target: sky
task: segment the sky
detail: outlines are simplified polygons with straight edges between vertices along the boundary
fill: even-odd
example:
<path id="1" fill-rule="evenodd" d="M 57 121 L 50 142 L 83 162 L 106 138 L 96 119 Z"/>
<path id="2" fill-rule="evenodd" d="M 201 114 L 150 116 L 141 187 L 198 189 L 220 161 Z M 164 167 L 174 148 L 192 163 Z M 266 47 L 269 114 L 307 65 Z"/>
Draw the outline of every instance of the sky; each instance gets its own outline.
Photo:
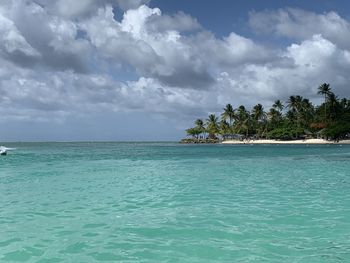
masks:
<path id="1" fill-rule="evenodd" d="M 339 0 L 302 0 L 254 0 L 240 1 L 220 0 L 214 1 L 192 0 L 55 0 L 0 0 L 0 126 L 0 141 L 171 141 L 180 139 L 197 118 L 206 118 L 210 113 L 219 114 L 228 102 L 235 108 L 242 104 L 250 107 L 261 102 L 267 111 L 275 99 L 287 100 L 290 95 L 301 95 L 309 98 L 317 105 L 323 98 L 317 94 L 317 87 L 324 82 L 330 83 L 333 91 L 341 97 L 350 97 L 350 2 Z"/>

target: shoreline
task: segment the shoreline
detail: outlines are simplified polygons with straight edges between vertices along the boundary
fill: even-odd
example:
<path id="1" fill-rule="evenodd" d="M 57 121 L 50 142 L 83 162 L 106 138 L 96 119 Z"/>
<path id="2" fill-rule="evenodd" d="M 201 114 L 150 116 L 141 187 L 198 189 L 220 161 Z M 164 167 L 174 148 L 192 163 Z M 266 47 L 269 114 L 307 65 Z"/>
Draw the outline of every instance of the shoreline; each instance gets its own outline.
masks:
<path id="1" fill-rule="evenodd" d="M 330 141 L 322 139 L 313 139 L 297 140 L 283 141 L 268 139 L 260 139 L 256 140 L 242 140 L 244 141 L 232 140 L 222 141 L 221 144 L 306 144 L 304 145 L 311 144 L 350 144 L 350 140 L 341 140 L 336 142 L 334 141 Z"/>

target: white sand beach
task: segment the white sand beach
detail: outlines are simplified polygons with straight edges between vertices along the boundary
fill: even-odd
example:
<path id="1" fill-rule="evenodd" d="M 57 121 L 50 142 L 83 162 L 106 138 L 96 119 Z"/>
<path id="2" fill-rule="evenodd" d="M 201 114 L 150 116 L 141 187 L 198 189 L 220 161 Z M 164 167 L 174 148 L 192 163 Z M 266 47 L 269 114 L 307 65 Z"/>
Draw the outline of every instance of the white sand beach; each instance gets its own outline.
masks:
<path id="1" fill-rule="evenodd" d="M 278 140 L 261 139 L 257 140 L 245 140 L 241 141 L 237 140 L 227 140 L 222 142 L 222 144 L 350 144 L 350 140 L 341 140 L 336 142 L 334 141 L 330 141 L 322 139 L 314 139 L 296 140 L 280 141 Z"/>

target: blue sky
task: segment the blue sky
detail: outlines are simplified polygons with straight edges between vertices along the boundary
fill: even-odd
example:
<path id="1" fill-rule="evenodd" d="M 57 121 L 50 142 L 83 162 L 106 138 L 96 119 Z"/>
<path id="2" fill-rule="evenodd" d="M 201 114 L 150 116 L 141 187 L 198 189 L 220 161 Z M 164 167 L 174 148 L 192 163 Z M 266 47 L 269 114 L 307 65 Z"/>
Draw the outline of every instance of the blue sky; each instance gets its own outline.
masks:
<path id="1" fill-rule="evenodd" d="M 289 7 L 299 8 L 313 12 L 320 13 L 335 11 L 343 17 L 349 19 L 350 1 L 334 0 L 322 0 L 318 1 L 310 0 L 259 0 L 237 1 L 228 0 L 212 1 L 190 0 L 192 1 L 182 0 L 175 1 L 171 0 L 154 0 L 150 2 L 150 6 L 155 7 L 159 7 L 163 12 L 172 13 L 180 10 L 190 14 L 198 19 L 198 20 L 206 29 L 210 30 L 219 36 L 224 36 L 233 31 L 241 34 L 252 35 L 247 25 L 248 15 L 252 10 L 259 11 L 268 9 L 273 10 Z"/>
<path id="2" fill-rule="evenodd" d="M 251 107 L 260 101 L 267 110 L 276 98 L 284 100 L 290 95 L 298 94 L 309 97 L 315 104 L 322 99 L 315 93 L 319 83 L 328 82 L 340 97 L 349 97 L 350 43 L 350 3 L 346 1 L 271 1 L 214 1 L 132 0 L 84 0 L 78 1 L 60 0 L 0 1 L 0 125 L 7 128 L 0 131 L 0 141 L 37 141 L 116 140 L 120 141 L 177 140 L 184 136 L 184 131 L 197 118 L 204 118 L 211 113 L 219 114 L 225 104 L 230 103 L 237 107 L 242 104 Z"/>

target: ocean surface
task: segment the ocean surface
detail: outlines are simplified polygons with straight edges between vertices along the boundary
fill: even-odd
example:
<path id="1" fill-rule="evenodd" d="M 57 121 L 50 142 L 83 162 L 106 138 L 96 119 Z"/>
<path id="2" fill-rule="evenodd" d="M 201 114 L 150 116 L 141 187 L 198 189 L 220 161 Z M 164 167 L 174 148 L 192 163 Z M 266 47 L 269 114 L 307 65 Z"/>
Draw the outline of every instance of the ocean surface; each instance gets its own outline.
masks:
<path id="1" fill-rule="evenodd" d="M 0 262 L 205 262 L 350 262 L 350 146 L 330 145 L 291 145 L 182 145 L 175 143 L 18 143 L 4 145 L 18 149 L 0 158 Z"/>

